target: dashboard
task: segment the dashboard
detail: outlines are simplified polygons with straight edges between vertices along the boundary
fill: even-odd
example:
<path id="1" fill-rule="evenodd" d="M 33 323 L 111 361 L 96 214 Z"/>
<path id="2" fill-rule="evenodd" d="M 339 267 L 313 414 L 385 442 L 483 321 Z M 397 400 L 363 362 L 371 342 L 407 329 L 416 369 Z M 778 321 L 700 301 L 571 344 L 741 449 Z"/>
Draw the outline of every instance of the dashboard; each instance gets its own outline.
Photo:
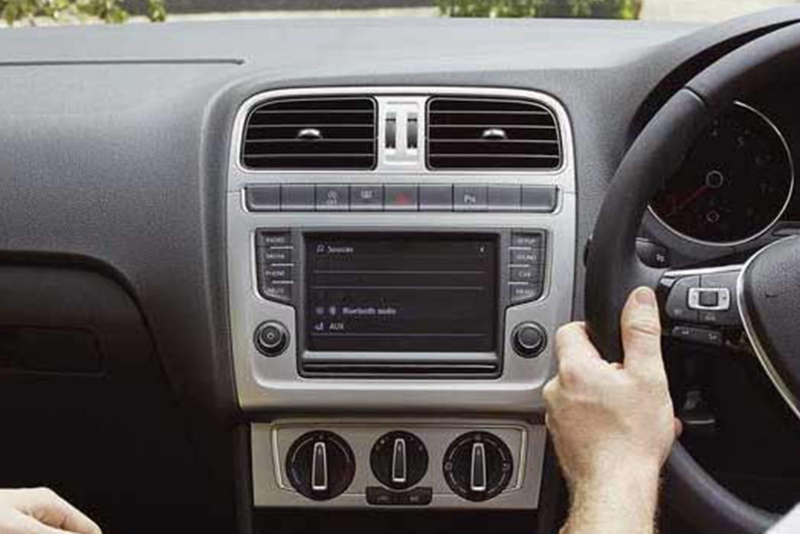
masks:
<path id="1" fill-rule="evenodd" d="M 543 386 L 554 373 L 553 337 L 560 324 L 583 318 L 584 254 L 608 184 L 631 142 L 669 96 L 703 67 L 754 38 L 800 21 L 800 10 L 788 7 L 716 25 L 549 20 L 297 20 L 25 29 L 0 33 L 0 400 L 19 408 L 12 420 L 23 437 L 0 448 L 0 486 L 53 484 L 116 533 L 150 529 L 156 516 L 165 531 L 291 532 L 296 521 L 317 517 L 329 529 L 372 518 L 385 524 L 388 509 L 421 532 L 436 531 L 436 516 L 487 527 L 503 520 L 508 532 L 555 532 L 564 503 L 563 487 L 544 425 Z M 800 229 L 800 192 L 794 183 L 800 152 L 800 118 L 794 101 L 799 80 L 789 75 L 785 84 L 762 94 L 748 95 L 708 126 L 679 172 L 662 186 L 641 226 L 641 253 L 664 268 L 727 261 Z M 76 438 L 68 447 L 48 447 L 53 429 Z"/>

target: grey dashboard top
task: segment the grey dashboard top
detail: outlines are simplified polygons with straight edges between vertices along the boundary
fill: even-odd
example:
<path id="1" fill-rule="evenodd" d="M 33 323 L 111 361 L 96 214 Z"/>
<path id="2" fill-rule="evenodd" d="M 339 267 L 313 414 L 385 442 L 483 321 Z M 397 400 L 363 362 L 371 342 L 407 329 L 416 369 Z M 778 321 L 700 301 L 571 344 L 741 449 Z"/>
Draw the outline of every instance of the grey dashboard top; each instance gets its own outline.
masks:
<path id="1" fill-rule="evenodd" d="M 410 20 L 302 20 L 21 29 L 0 32 L 0 261 L 79 263 L 107 272 L 123 283 L 140 306 L 179 402 L 199 416 L 228 421 L 237 414 L 230 354 L 225 261 L 225 177 L 231 129 L 237 107 L 254 93 L 277 88 L 348 85 L 484 86 L 532 89 L 555 96 L 565 107 L 573 125 L 578 196 L 575 310 L 582 310 L 583 272 L 579 259 L 609 180 L 654 95 L 670 94 L 664 80 L 684 76 L 748 38 L 800 20 L 800 9 L 788 7 L 704 29 L 689 25 L 584 21 Z"/>

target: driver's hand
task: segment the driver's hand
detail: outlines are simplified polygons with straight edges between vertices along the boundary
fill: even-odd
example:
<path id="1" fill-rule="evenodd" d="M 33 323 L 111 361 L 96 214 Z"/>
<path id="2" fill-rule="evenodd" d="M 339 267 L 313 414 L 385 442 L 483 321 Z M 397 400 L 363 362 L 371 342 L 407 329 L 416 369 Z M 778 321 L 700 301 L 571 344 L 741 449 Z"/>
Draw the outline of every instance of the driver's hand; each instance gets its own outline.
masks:
<path id="1" fill-rule="evenodd" d="M 558 375 L 545 386 L 544 395 L 547 411 L 547 421 L 563 471 L 572 492 L 573 506 L 585 506 L 589 515 L 608 516 L 609 521 L 629 519 L 644 529 L 632 528 L 631 522 L 613 525 L 597 516 L 589 521 L 598 527 L 602 524 L 606 532 L 647 532 L 647 524 L 652 525 L 660 470 L 670 450 L 679 427 L 675 419 L 660 347 L 660 321 L 655 295 L 649 288 L 639 288 L 630 295 L 621 317 L 624 364 L 612 364 L 604 361 L 589 339 L 583 324 L 575 323 L 564 326 L 557 332 L 555 349 L 558 361 Z M 631 510 L 622 509 L 625 500 L 632 500 Z M 568 532 L 587 532 L 595 530 L 566 528 Z"/>
<path id="2" fill-rule="evenodd" d="M 101 534 L 101 529 L 90 519 L 51 490 L 43 488 L 35 489 L 0 490 L 0 534 L 62 534 L 66 533 L 83 534 Z"/>

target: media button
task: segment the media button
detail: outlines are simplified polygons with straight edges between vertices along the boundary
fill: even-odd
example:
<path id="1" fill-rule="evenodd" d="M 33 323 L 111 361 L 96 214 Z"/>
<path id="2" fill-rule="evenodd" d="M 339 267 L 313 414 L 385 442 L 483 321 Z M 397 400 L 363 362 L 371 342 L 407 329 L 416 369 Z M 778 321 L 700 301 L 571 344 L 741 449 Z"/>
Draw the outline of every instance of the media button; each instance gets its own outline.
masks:
<path id="1" fill-rule="evenodd" d="M 349 185 L 316 185 L 316 208 L 320 211 L 348 211 L 349 207 Z"/>
<path id="2" fill-rule="evenodd" d="M 450 184 L 419 184 L 420 211 L 453 211 L 453 186 Z"/>
<path id="3" fill-rule="evenodd" d="M 481 185 L 465 184 L 467 185 L 454 185 L 454 211 L 486 211 L 487 207 L 487 186 Z"/>
<path id="4" fill-rule="evenodd" d="M 350 185 L 350 206 L 352 211 L 381 211 L 383 208 L 383 187 L 380 185 Z"/>
<path id="5" fill-rule="evenodd" d="M 292 260 L 291 255 L 292 250 L 289 248 L 260 247 L 258 250 L 258 261 L 265 264 L 278 263 L 291 263 Z"/>
<path id="6" fill-rule="evenodd" d="M 385 186 L 385 209 L 388 211 L 416 211 L 418 208 L 418 192 L 416 184 L 394 184 Z"/>

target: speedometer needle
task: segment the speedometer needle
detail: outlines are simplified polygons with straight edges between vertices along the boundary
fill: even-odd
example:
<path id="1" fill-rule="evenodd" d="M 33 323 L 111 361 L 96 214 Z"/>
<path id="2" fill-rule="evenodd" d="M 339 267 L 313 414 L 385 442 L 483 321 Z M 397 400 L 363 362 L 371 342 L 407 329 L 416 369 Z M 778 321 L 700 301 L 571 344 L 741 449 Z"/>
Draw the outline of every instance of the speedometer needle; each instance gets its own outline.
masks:
<path id="1" fill-rule="evenodd" d="M 707 185 L 703 185 L 695 191 L 693 193 L 677 206 L 672 209 L 669 216 L 673 215 L 681 211 L 693 202 L 699 198 L 709 189 Z"/>

